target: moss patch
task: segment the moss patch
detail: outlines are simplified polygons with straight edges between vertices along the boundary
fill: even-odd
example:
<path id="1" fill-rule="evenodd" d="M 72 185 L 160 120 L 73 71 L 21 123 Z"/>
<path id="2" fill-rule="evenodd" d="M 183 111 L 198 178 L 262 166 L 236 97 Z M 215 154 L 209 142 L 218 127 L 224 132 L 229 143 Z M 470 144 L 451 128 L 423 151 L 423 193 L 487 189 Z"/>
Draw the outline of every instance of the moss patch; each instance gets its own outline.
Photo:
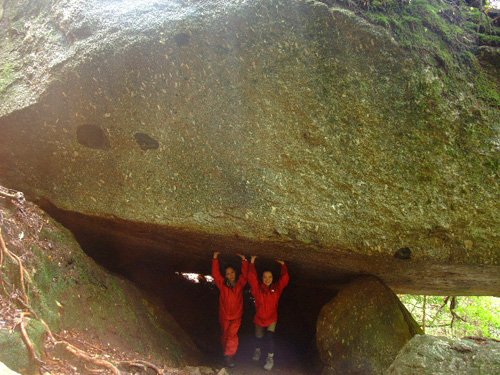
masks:
<path id="1" fill-rule="evenodd" d="M 0 361 L 15 371 L 25 374 L 31 373 L 34 370 L 29 360 L 29 354 L 19 332 L 17 331 L 10 331 L 6 329 L 0 329 Z M 44 328 L 42 324 L 35 320 L 30 320 L 26 328 L 27 332 L 35 347 L 36 352 L 40 356 L 43 350 L 41 350 L 44 337 Z"/>
<path id="2" fill-rule="evenodd" d="M 160 364 L 171 366 L 179 366 L 198 355 L 193 344 L 167 312 L 153 308 L 143 295 L 130 283 L 107 272 L 84 253 L 68 231 L 48 218 L 35 207 L 26 202 L 23 215 L 7 214 L 7 232 L 16 237 L 23 232 L 23 240 L 11 240 L 8 244 L 9 250 L 22 255 L 23 262 L 31 277 L 31 281 L 28 285 L 28 293 L 32 307 L 47 323 L 53 332 L 70 331 L 77 335 L 80 331 L 86 337 L 105 346 L 130 353 L 135 353 L 136 357 L 149 358 Z M 0 360 L 15 370 L 23 372 L 29 368 L 28 357 L 23 343 L 18 333 L 0 330 Z M 42 347 L 44 330 L 42 325 L 32 319 L 27 329 L 38 350 Z M 7 262 L 3 271 L 10 283 L 17 283 L 19 279 L 17 268 L 12 262 Z M 1 205 L 2 213 L 6 212 Z M 37 227 L 43 228 L 38 232 Z"/>
<path id="3" fill-rule="evenodd" d="M 88 330 L 92 326 L 92 332 L 103 340 L 121 345 L 145 355 L 152 355 L 167 358 L 175 365 L 182 363 L 183 352 L 182 345 L 175 339 L 159 325 L 154 311 L 140 293 L 126 281 L 112 276 L 91 260 L 79 249 L 71 235 L 63 228 L 56 226 L 42 230 L 41 239 L 57 244 L 57 251 L 47 253 L 45 249 L 34 248 L 39 263 L 34 278 L 36 287 L 33 291 L 37 309 L 45 316 L 52 326 L 62 329 Z M 169 324 L 174 323 L 170 319 Z M 164 323 L 169 319 L 164 319 Z"/>

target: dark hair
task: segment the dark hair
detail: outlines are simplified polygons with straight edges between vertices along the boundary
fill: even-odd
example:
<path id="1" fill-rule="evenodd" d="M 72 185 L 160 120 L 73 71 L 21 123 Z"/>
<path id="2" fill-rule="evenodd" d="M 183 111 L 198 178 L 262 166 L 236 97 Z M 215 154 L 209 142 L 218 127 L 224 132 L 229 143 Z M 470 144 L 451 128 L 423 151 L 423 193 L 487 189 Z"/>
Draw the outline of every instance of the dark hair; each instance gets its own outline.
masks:
<path id="1" fill-rule="evenodd" d="M 232 268 L 235 272 L 237 271 L 235 267 L 233 265 L 229 264 L 228 266 L 227 264 L 224 268 L 224 272 L 226 272 L 228 268 Z"/>

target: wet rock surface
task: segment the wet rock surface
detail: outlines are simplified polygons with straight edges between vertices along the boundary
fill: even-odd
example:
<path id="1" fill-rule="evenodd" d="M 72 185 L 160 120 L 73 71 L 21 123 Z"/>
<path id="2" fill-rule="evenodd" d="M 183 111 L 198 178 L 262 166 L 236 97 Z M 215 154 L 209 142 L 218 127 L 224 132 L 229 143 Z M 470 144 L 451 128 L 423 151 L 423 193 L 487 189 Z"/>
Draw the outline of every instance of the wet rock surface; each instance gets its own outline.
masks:
<path id="1" fill-rule="evenodd" d="M 215 245 L 227 252 L 244 248 L 266 258 L 284 257 L 296 268 L 298 280 L 319 280 L 334 287 L 363 272 L 377 275 L 398 292 L 476 294 L 496 294 L 500 289 L 496 199 L 498 187 L 494 123 L 497 112 L 481 101 L 464 78 L 447 87 L 451 74 L 427 56 L 401 48 L 387 30 L 371 25 L 348 10 L 309 1 L 96 1 L 4 3 L 0 57 L 5 62 L 0 89 L 0 177 L 3 183 L 26 192 L 32 199 L 43 199 L 60 211 L 73 230 L 88 229 L 95 238 L 107 238 L 112 247 L 149 251 L 161 251 L 186 264 L 191 271 L 199 271 Z"/>
<path id="2" fill-rule="evenodd" d="M 398 355 L 394 362 L 384 374 L 386 375 L 413 374 L 423 375 L 432 374 L 437 375 L 446 374 L 471 375 L 496 374 L 500 372 L 500 341 L 482 338 L 470 339 L 455 339 L 425 335 L 417 335 L 407 343 Z"/>
<path id="3" fill-rule="evenodd" d="M 339 291 L 333 300 L 323 307 L 317 320 L 316 341 L 320 356 L 325 366 L 322 374 L 382 374 L 392 363 L 403 346 L 417 333 L 423 333 L 410 314 L 391 290 L 376 278 L 370 277 L 363 277 L 354 281 Z"/>

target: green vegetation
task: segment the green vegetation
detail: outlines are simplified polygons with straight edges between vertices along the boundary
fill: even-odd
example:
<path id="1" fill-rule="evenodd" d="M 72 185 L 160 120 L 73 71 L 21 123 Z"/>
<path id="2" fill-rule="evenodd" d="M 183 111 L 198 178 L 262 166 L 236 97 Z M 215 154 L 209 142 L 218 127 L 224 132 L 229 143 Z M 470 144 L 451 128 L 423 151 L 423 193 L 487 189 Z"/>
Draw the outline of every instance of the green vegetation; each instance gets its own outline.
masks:
<path id="1" fill-rule="evenodd" d="M 442 336 L 455 337 L 476 336 L 500 339 L 500 298 L 490 297 L 449 297 L 433 296 L 411 295 L 401 295 L 400 298 L 415 319 L 420 324 L 427 334 Z"/>
<path id="2" fill-rule="evenodd" d="M 417 51 L 422 59 L 431 66 L 435 66 L 446 73 L 444 78 L 447 84 L 460 79 L 470 81 L 462 76 L 471 67 L 474 75 L 484 80 L 484 73 L 477 67 L 477 60 L 475 56 L 478 46 L 484 45 L 496 47 L 500 46 L 500 27 L 494 26 L 491 18 L 486 15 L 488 4 L 481 9 L 469 6 L 463 1 L 451 3 L 434 0 L 415 0 L 407 3 L 391 0 L 386 1 L 371 1 L 368 9 L 364 6 L 367 2 L 356 1 L 360 15 L 372 23 L 388 29 L 398 43 L 407 49 Z M 489 83 L 490 88 L 485 91 L 496 91 L 494 85 Z M 494 100 L 493 106 L 500 103 Z"/>
<path id="3" fill-rule="evenodd" d="M 389 28 L 397 41 L 404 47 L 422 52 L 424 57 L 435 58 L 446 69 L 450 69 L 455 65 L 452 53 L 459 55 L 467 50 L 469 41 L 466 30 L 460 25 L 465 19 L 457 14 L 458 10 L 450 4 L 433 0 L 416 0 L 402 7 L 399 2 L 384 2 L 380 3 L 374 2 L 369 11 L 363 12 L 363 16 L 373 23 Z"/>
<path id="4" fill-rule="evenodd" d="M 481 45 L 487 45 L 496 47 L 500 47 L 500 36 L 498 35 L 479 34 L 479 41 Z"/>
<path id="5" fill-rule="evenodd" d="M 427 68 L 424 76 L 416 72 L 415 76 L 416 84 L 410 85 L 415 102 L 420 108 L 416 108 L 421 115 L 417 116 L 425 121 L 426 108 L 434 108 L 431 115 L 442 112 L 439 105 L 449 106 L 457 92 L 462 92 L 458 96 L 470 96 L 472 102 L 474 96 L 479 97 L 494 111 L 500 104 L 500 96 L 498 90 L 498 69 L 491 62 L 495 57 L 483 57 L 479 45 L 500 46 L 500 28 L 491 24 L 492 19 L 485 15 L 487 8 L 480 9 L 469 6 L 463 2 L 451 3 L 434 0 L 416 0 L 406 3 L 391 1 L 371 2 L 369 9 L 360 10 L 359 15 L 365 18 L 372 23 L 386 28 L 401 46 L 417 53 L 422 62 Z M 483 106 L 483 114 L 490 110 Z M 434 119 L 426 119 L 433 123 L 439 123 Z M 485 67 L 489 60 L 490 67 Z M 480 63 L 477 56 L 482 58 Z"/>

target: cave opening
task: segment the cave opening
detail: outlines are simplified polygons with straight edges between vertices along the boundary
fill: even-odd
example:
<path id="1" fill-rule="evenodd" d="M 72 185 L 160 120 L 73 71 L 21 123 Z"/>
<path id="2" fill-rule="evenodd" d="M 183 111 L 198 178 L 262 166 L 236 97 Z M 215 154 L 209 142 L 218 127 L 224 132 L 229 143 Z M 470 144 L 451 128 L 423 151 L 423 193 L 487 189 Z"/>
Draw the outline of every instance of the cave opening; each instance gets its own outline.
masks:
<path id="1" fill-rule="evenodd" d="M 130 280 L 146 293 L 152 301 L 168 311 L 191 338 L 203 355 L 205 363 L 217 363 L 222 357 L 219 341 L 220 331 L 218 319 L 218 289 L 211 281 L 209 273 L 199 274 L 188 272 L 193 270 L 176 268 L 170 262 L 168 255 L 160 253 L 145 254 L 141 251 L 142 256 L 138 256 L 136 249 L 114 247 L 111 241 L 101 241 L 96 245 L 90 246 L 86 244 L 82 246 L 88 255 L 109 270 Z M 280 300 L 278 324 L 276 338 L 276 351 L 277 363 L 288 368 L 310 368 L 318 366 L 315 345 L 316 320 L 322 306 L 334 296 L 332 290 L 318 287 L 296 285 L 293 281 L 293 268 L 292 281 L 285 290 Z M 244 293 L 244 316 L 239 333 L 240 345 L 236 360 L 240 362 L 251 362 L 254 340 L 253 317 L 256 309 L 248 285 Z M 235 255 L 226 254 L 221 256 L 223 269 L 225 265 L 233 264 L 239 273 L 238 259 Z M 272 265 L 272 261 L 264 258 L 259 268 L 272 270 L 274 276 L 279 275 L 279 268 Z M 206 262 L 209 269 L 211 257 L 207 256 Z M 76 234 L 80 239 L 84 234 Z"/>
<path id="2" fill-rule="evenodd" d="M 163 247 L 148 240 L 150 232 L 141 227 L 142 237 L 137 237 L 137 232 L 131 237 L 131 227 L 123 227 L 117 222 L 104 224 L 95 219 L 57 210 L 49 207 L 48 212 L 60 222 L 71 230 L 85 252 L 108 271 L 128 279 L 141 289 L 152 303 L 171 314 L 177 322 L 190 337 L 201 353 L 200 363 L 216 366 L 221 366 L 223 357 L 220 342 L 220 328 L 218 320 L 218 298 L 219 292 L 210 275 L 212 254 L 205 250 L 202 254 L 186 251 L 192 248 L 194 243 L 207 243 L 210 248 L 215 246 L 209 237 L 195 238 L 185 233 L 177 237 Z M 317 354 L 315 339 L 317 318 L 321 308 L 335 296 L 336 290 L 320 284 L 299 282 L 294 276 L 294 265 L 289 263 L 290 282 L 280 299 L 278 323 L 275 336 L 276 346 L 276 367 L 287 373 L 315 373 L 320 371 L 320 361 Z M 255 340 L 253 318 L 255 311 L 253 299 L 248 284 L 244 293 L 244 315 L 239 333 L 240 345 L 235 359 L 237 363 L 251 365 Z M 221 271 L 228 265 L 232 265 L 239 274 L 241 259 L 236 255 L 237 251 L 216 242 L 221 250 Z M 276 281 L 280 273 L 280 265 L 270 258 L 259 257 L 256 263 L 257 271 L 271 270 Z M 251 254 L 249 250 L 244 252 L 248 258 Z"/>

